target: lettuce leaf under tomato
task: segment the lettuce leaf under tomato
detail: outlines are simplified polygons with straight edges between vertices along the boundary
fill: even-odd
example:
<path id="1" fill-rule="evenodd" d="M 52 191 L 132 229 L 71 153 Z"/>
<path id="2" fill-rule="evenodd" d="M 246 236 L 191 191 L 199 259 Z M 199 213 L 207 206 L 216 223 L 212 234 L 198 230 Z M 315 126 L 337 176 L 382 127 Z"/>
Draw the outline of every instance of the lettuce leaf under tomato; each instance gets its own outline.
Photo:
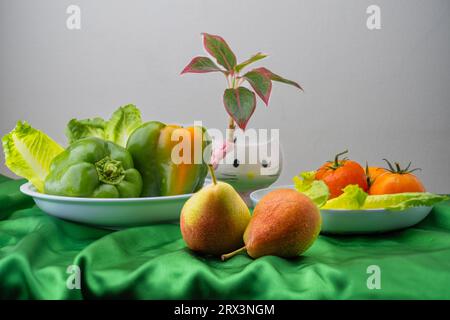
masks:
<path id="1" fill-rule="evenodd" d="M 293 178 L 296 190 L 303 193 L 313 200 L 318 207 L 325 209 L 358 210 L 374 209 L 403 210 L 410 207 L 427 206 L 431 206 L 443 201 L 450 200 L 450 196 L 439 195 L 426 192 L 389 194 L 383 195 L 369 195 L 365 192 L 357 185 L 349 185 L 345 187 L 342 194 L 335 198 L 328 200 L 329 196 L 329 191 L 327 186 L 323 181 L 315 180 L 315 171 L 301 173 L 300 175 Z"/>
<path id="2" fill-rule="evenodd" d="M 125 148 L 128 138 L 135 129 L 142 124 L 141 114 L 139 109 L 134 105 L 131 104 L 121 107 L 116 110 L 108 121 L 98 117 L 90 119 L 85 119 L 81 120 L 73 119 L 67 124 L 66 131 L 66 135 L 70 144 L 81 139 L 88 137 L 97 137 L 111 141 Z"/>
<path id="3" fill-rule="evenodd" d="M 352 210 L 363 209 L 361 210 L 372 209 L 403 210 L 413 207 L 426 206 L 432 206 L 439 202 L 445 201 L 450 199 L 448 196 L 439 195 L 425 192 L 423 193 L 404 193 L 381 195 L 367 195 L 358 185 L 350 185 L 344 188 L 344 193 L 338 197 L 330 200 L 323 206 L 320 208 L 325 209 L 343 209 Z"/>
<path id="4" fill-rule="evenodd" d="M 327 201 L 325 205 L 320 208 L 322 209 L 341 209 L 354 210 L 362 208 L 368 196 L 366 192 L 357 185 L 348 185 L 343 189 L 343 193 L 339 196 L 328 201 Z"/>
<path id="5" fill-rule="evenodd" d="M 329 190 L 327 186 L 323 181 L 319 180 L 315 180 L 315 171 L 311 171 L 309 172 L 304 172 L 299 175 L 294 177 L 293 180 L 296 190 L 304 194 L 310 198 L 319 208 L 326 203 L 328 199 L 329 195 Z"/>
<path id="6" fill-rule="evenodd" d="M 32 127 L 26 122 L 19 121 L 13 130 L 2 138 L 2 142 L 5 158 L 5 164 L 11 171 L 17 175 L 27 179 L 34 185 L 39 192 L 43 192 L 44 186 L 44 181 L 49 171 L 50 164 L 54 157 L 61 153 L 64 149 L 52 139 L 42 132 Z"/>
<path id="7" fill-rule="evenodd" d="M 372 195 L 368 196 L 362 208 L 365 209 L 370 209 L 383 208 L 391 210 L 403 210 L 407 208 L 421 206 L 432 206 L 437 203 L 443 201 L 450 199 L 448 196 L 439 195 L 426 192 L 422 193 L 401 193 L 397 194 L 377 195 Z"/>

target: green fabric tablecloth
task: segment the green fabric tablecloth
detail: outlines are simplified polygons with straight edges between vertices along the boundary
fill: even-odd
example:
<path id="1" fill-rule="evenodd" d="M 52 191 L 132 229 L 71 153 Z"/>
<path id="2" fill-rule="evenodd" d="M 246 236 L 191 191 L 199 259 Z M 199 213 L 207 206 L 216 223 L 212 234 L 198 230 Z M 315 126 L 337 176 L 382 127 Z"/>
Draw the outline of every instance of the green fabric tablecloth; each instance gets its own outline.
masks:
<path id="1" fill-rule="evenodd" d="M 320 236 L 313 246 L 302 256 L 295 259 L 288 260 L 270 256 L 253 260 L 244 255 L 237 256 L 226 262 L 192 253 L 186 248 L 177 225 L 166 224 L 134 228 L 113 232 L 64 221 L 48 216 L 35 206 L 32 200 L 20 193 L 19 187 L 24 181 L 11 180 L 0 176 L 0 298 L 70 299 L 91 298 L 200 299 L 388 299 L 450 299 L 450 205 L 446 203 L 436 206 L 428 218 L 417 226 L 404 230 L 376 236 Z M 68 289 L 66 282 L 70 274 L 66 269 L 72 265 L 79 266 L 81 273 L 81 289 Z M 369 289 L 367 285 L 368 274 L 367 268 L 372 265 L 379 266 L 381 274 L 381 289 Z"/>

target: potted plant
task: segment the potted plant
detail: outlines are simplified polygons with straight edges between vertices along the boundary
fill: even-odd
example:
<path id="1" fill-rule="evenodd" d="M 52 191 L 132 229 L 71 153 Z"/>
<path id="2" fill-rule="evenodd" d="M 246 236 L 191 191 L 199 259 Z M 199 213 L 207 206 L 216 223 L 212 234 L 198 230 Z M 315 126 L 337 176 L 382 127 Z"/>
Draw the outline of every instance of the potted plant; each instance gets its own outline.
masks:
<path id="1" fill-rule="evenodd" d="M 227 157 L 227 153 L 236 148 L 252 148 L 252 143 L 248 144 L 236 142 L 236 126 L 244 132 L 256 108 L 256 94 L 260 97 L 264 104 L 268 107 L 273 81 L 288 84 L 303 90 L 298 83 L 280 76 L 264 67 L 260 67 L 245 71 L 249 65 L 268 56 L 259 52 L 239 64 L 235 55 L 224 39 L 217 35 L 202 33 L 204 49 L 215 61 L 206 56 L 200 56 L 194 57 L 182 71 L 181 74 L 190 73 L 203 73 L 218 72 L 223 74 L 226 79 L 227 85 L 223 94 L 223 104 L 230 117 L 228 124 L 227 136 L 223 144 L 219 147 L 214 149 L 211 162 L 216 168 L 218 177 L 223 180 L 228 180 L 239 191 L 245 193 L 271 184 L 277 180 L 281 170 L 281 166 L 272 169 L 271 179 L 263 178 L 258 172 L 250 173 L 256 167 L 265 166 L 264 159 L 259 159 L 259 162 L 249 166 L 238 159 Z M 255 144 L 263 144 L 265 148 L 271 141 L 259 141 Z M 250 87 L 244 87 L 245 82 Z M 248 183 L 250 179 L 255 183 Z M 231 173 L 235 169 L 235 174 Z"/>

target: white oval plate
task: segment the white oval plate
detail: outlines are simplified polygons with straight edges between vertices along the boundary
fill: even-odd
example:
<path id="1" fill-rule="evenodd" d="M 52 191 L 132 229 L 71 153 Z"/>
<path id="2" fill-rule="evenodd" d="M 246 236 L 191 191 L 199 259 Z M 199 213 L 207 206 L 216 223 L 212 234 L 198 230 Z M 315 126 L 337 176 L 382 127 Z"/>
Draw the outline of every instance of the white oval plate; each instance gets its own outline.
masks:
<path id="1" fill-rule="evenodd" d="M 137 226 L 159 223 L 178 222 L 183 204 L 190 198 L 192 194 L 187 194 L 171 196 L 132 198 L 116 198 L 112 199 L 67 197 L 50 195 L 39 193 L 31 183 L 24 183 L 20 188 L 21 192 L 32 197 L 39 208 L 47 214 L 63 219 L 72 221 L 110 229 L 119 229 Z"/>
<path id="2" fill-rule="evenodd" d="M 400 211 L 392 211 L 384 209 L 348 210 L 334 210 L 328 209 L 320 210 L 322 218 L 322 224 L 321 233 L 346 234 L 362 234 L 386 232 L 410 227 L 422 221 L 431 211 L 433 207 L 415 207 Z M 252 192 L 250 195 L 252 202 L 255 206 L 265 194 L 276 189 L 285 188 L 294 189 L 293 185 L 279 186 L 262 189 Z"/>

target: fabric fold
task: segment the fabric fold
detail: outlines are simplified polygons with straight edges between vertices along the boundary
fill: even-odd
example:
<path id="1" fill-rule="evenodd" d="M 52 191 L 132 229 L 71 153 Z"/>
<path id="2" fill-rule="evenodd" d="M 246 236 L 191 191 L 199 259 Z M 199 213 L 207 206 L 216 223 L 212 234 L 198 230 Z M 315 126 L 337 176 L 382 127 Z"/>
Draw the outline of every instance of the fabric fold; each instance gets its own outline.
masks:
<path id="1" fill-rule="evenodd" d="M 0 222 L 0 298 L 9 299 L 240 299 L 450 299 L 450 291 L 448 287 L 448 271 L 450 267 L 450 203 L 438 204 L 427 219 L 412 228 L 389 233 L 367 236 L 339 236 L 321 235 L 311 248 L 303 256 L 293 259 L 285 259 L 269 256 L 254 260 L 243 253 L 223 263 L 219 258 L 196 254 L 187 249 L 180 233 L 179 226 L 172 224 L 164 224 L 114 231 L 101 229 L 61 220 L 47 215 L 35 206 L 31 199 L 22 195 L 18 188 L 24 182 L 0 178 L 0 215 L 5 217 Z M 81 289 L 70 289 L 67 284 L 72 275 L 68 270 L 69 266 L 77 266 L 80 271 Z M 370 289 L 371 266 L 379 267 L 381 289 Z"/>

